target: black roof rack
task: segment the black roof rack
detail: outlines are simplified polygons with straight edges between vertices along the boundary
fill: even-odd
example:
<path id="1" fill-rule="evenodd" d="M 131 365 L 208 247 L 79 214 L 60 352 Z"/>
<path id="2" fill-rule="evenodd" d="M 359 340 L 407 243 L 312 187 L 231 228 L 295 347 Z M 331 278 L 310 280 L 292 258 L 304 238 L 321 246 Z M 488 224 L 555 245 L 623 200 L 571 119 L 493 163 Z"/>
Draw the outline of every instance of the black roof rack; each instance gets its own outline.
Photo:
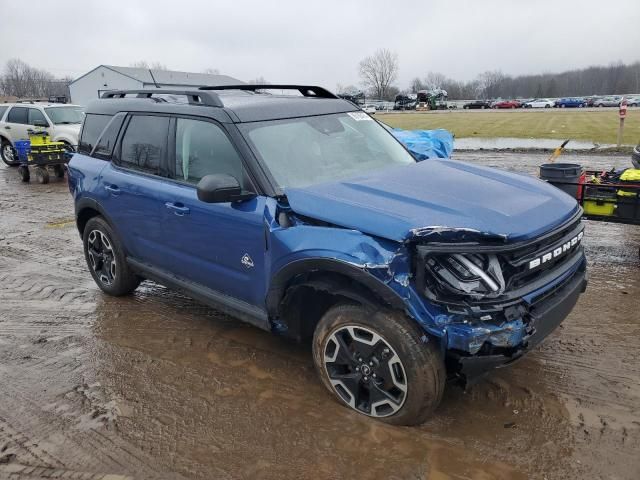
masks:
<path id="1" fill-rule="evenodd" d="M 145 89 L 143 90 L 117 90 L 107 91 L 102 94 L 101 98 L 105 99 L 120 98 L 126 98 L 127 95 L 135 94 L 137 98 L 145 98 L 149 99 L 156 95 L 182 95 L 186 96 L 190 105 L 201 105 L 219 107 L 225 106 L 214 92 L 207 92 L 196 90 L 177 90 L 155 89 Z"/>
<path id="2" fill-rule="evenodd" d="M 266 90 L 270 89 L 277 90 L 297 90 L 304 96 L 309 97 L 328 98 L 335 99 L 339 97 L 324 88 L 319 86 L 303 85 L 271 84 L 242 84 L 240 85 L 203 86 L 198 89 L 202 91 L 221 90 L 243 90 L 247 91 Z"/>

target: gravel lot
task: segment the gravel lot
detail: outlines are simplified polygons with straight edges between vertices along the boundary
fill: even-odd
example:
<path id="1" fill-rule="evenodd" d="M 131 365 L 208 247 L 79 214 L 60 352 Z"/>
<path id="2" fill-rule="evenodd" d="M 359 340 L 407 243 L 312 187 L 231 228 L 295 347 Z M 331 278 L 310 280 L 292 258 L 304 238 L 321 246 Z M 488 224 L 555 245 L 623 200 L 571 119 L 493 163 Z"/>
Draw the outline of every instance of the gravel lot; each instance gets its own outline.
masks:
<path id="1" fill-rule="evenodd" d="M 56 181 L 48 185 L 21 184 L 15 170 L 0 165 L 0 478 L 199 478 L 258 478 L 535 479 L 598 478 L 635 480 L 640 477 L 640 353 L 640 228 L 588 221 L 585 244 L 590 262 L 590 285 L 572 314 L 540 348 L 511 368 L 499 370 L 466 392 L 451 387 L 435 417 L 420 428 L 391 427 L 351 413 L 334 402 L 316 378 L 308 345 L 296 345 L 236 321 L 155 284 L 146 281 L 134 296 L 116 299 L 101 294 L 86 270 L 66 182 Z M 532 174 L 546 156 L 526 154 L 455 154 L 460 159 Z M 595 168 L 629 164 L 628 157 L 565 157 Z"/>

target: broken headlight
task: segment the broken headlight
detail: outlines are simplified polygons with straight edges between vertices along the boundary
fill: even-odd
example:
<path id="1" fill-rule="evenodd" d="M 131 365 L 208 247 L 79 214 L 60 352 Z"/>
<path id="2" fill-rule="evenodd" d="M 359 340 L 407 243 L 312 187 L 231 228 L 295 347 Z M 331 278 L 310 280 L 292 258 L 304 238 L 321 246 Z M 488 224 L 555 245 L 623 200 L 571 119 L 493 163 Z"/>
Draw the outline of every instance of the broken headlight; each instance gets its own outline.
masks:
<path id="1" fill-rule="evenodd" d="M 494 254 L 471 254 L 455 253 L 453 254 L 432 254 L 425 257 L 424 266 L 426 273 L 426 287 L 434 293 L 440 293 L 448 296 L 465 297 L 477 299 L 497 297 L 505 291 L 505 282 L 498 256 Z"/>

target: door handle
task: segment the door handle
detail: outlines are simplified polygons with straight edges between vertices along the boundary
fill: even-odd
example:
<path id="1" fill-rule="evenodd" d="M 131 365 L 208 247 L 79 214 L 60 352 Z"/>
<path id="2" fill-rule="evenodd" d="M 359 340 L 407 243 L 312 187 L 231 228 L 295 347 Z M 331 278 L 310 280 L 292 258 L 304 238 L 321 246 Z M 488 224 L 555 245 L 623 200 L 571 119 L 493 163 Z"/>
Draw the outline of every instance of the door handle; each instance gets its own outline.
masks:
<path id="1" fill-rule="evenodd" d="M 10 130 L 12 128 L 9 126 L 5 126 L 6 131 L 7 130 Z"/>
<path id="2" fill-rule="evenodd" d="M 190 209 L 182 204 L 181 203 L 177 203 L 167 202 L 165 205 L 167 209 L 172 210 L 174 211 L 175 215 L 182 216 L 190 213 Z"/>
<path id="3" fill-rule="evenodd" d="M 115 185 L 105 185 L 105 190 L 106 190 L 114 196 L 118 196 L 120 193 L 120 189 Z"/>

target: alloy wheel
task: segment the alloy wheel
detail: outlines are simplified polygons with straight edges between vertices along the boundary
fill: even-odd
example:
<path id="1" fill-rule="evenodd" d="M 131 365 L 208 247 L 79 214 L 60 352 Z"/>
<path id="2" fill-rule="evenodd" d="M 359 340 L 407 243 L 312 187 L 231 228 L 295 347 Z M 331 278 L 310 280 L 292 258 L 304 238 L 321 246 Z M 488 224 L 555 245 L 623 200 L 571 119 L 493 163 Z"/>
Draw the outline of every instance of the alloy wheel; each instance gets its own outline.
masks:
<path id="1" fill-rule="evenodd" d="M 407 395 L 407 380 L 405 368 L 396 352 L 386 340 L 374 331 L 358 325 L 347 325 L 336 329 L 327 339 L 323 347 L 324 366 L 330 382 L 334 390 L 343 401 L 357 411 L 373 417 L 385 417 L 395 414 L 403 405 Z"/>
<path id="2" fill-rule="evenodd" d="M 8 143 L 6 143 L 3 148 L 3 150 L 2 154 L 4 159 L 9 163 L 14 163 L 16 160 L 14 153 L 13 147 Z"/>
<path id="3" fill-rule="evenodd" d="M 87 251 L 90 265 L 100 282 L 107 286 L 112 285 L 116 277 L 116 262 L 111 242 L 105 234 L 99 230 L 92 230 L 88 237 Z"/>

